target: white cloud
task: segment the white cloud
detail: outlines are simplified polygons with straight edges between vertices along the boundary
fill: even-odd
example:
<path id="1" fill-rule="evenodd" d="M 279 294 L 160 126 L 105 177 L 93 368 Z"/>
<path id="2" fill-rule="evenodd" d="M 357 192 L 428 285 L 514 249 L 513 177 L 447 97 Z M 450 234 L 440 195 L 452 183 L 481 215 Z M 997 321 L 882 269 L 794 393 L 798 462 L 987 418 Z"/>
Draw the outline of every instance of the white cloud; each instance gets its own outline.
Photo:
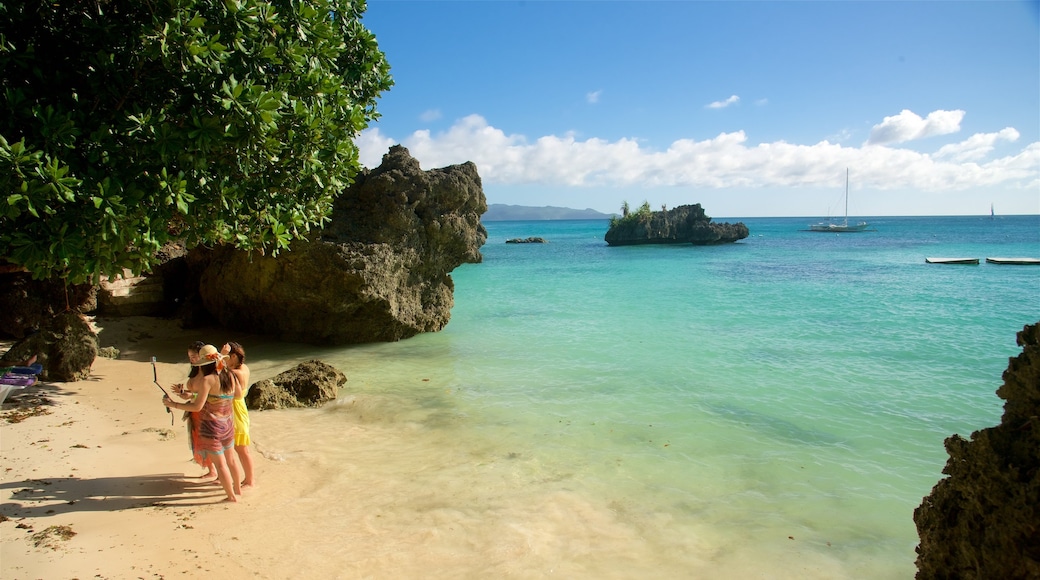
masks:
<path id="1" fill-rule="evenodd" d="M 941 110 L 933 111 L 924 119 L 911 111 L 905 109 L 897 115 L 884 118 L 882 122 L 872 128 L 867 144 L 872 145 L 881 145 L 901 143 L 939 135 L 951 134 L 960 130 L 960 123 L 966 113 L 960 109 L 951 111 Z"/>
<path id="2" fill-rule="evenodd" d="M 438 120 L 442 117 L 441 111 L 437 109 L 431 109 L 422 113 L 419 117 L 421 121 L 426 123 Z"/>
<path id="3" fill-rule="evenodd" d="M 1012 142 L 1017 141 L 1020 135 L 1017 130 L 1008 127 L 996 133 L 979 133 L 962 142 L 947 145 L 939 149 L 935 154 L 936 159 L 949 159 L 956 162 L 973 161 L 983 159 L 992 152 L 997 141 L 1005 141 Z"/>
<path id="4" fill-rule="evenodd" d="M 591 104 L 595 104 L 599 102 L 600 97 L 602 93 L 602 90 L 597 90 L 597 91 L 586 93 L 586 101 Z"/>
<path id="5" fill-rule="evenodd" d="M 387 153 L 390 147 L 398 143 L 395 139 L 382 135 L 378 128 L 373 128 L 362 131 L 354 140 L 355 145 L 359 148 L 359 160 L 362 166 L 370 168 L 376 168 L 382 161 L 382 156 Z"/>
<path id="6" fill-rule="evenodd" d="M 716 101 L 711 103 L 706 106 L 706 108 L 715 109 L 725 108 L 731 105 L 738 103 L 740 99 L 738 95 L 733 95 L 728 98 L 722 101 Z"/>
<path id="7" fill-rule="evenodd" d="M 416 131 L 400 142 L 382 135 L 376 128 L 364 131 L 357 140 L 363 164 L 374 168 L 391 144 L 401 142 L 426 169 L 472 161 L 476 164 L 484 184 L 513 185 L 533 184 L 562 187 L 687 187 L 711 189 L 744 188 L 803 187 L 831 184 L 851 166 L 858 187 L 879 190 L 952 191 L 978 187 L 1000 186 L 1011 189 L 1035 187 L 1040 179 L 1040 143 L 1027 144 L 1020 152 L 1001 158 L 985 160 L 997 141 L 1016 141 L 1019 133 L 1010 127 L 992 134 L 980 134 L 932 153 L 879 145 L 847 146 L 829 141 L 806 145 L 784 142 L 750 143 L 744 131 L 721 133 L 709 139 L 680 139 L 661 152 L 632 137 L 611 141 L 595 138 L 578 140 L 573 133 L 543 136 L 530 140 L 524 135 L 508 134 L 488 124 L 482 116 L 472 115 L 462 119 L 445 132 Z M 922 125 L 952 126 L 940 120 L 964 115 L 940 111 L 928 116 Z M 890 119 L 907 119 L 906 111 L 881 123 L 895 126 Z M 917 135 L 929 131 L 919 126 Z"/>

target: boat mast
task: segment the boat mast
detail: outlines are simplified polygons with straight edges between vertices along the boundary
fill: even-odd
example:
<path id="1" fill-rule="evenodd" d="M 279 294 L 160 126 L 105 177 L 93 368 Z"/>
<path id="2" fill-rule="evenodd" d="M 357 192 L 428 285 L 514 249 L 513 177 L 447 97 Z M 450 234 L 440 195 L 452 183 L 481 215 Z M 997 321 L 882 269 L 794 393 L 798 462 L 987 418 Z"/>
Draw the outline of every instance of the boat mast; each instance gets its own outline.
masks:
<path id="1" fill-rule="evenodd" d="M 845 199 L 845 206 L 844 225 L 847 226 L 848 222 L 847 218 L 848 212 L 848 200 L 849 178 L 849 169 L 847 168 L 846 180 Z"/>

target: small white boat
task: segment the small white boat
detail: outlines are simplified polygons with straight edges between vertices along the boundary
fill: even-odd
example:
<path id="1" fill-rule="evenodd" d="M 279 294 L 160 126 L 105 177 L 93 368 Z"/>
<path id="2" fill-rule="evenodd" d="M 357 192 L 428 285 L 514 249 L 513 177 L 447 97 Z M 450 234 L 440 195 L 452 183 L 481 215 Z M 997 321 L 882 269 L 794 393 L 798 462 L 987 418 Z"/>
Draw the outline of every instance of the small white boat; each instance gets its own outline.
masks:
<path id="1" fill-rule="evenodd" d="M 1022 257 L 987 257 L 986 262 L 988 263 L 1006 265 L 1040 265 L 1040 259 L 1036 258 Z"/>
<path id="2" fill-rule="evenodd" d="M 931 264 L 953 264 L 974 265 L 978 265 L 980 262 L 979 258 L 949 257 L 926 257 L 925 262 Z"/>
<path id="3" fill-rule="evenodd" d="M 849 180 L 849 173 L 847 168 L 846 178 L 845 199 L 845 214 L 842 222 L 838 222 L 826 221 L 809 225 L 808 229 L 803 231 L 818 232 L 832 232 L 837 233 L 873 231 L 868 229 L 869 225 L 866 221 L 850 225 L 848 221 L 848 202 Z"/>

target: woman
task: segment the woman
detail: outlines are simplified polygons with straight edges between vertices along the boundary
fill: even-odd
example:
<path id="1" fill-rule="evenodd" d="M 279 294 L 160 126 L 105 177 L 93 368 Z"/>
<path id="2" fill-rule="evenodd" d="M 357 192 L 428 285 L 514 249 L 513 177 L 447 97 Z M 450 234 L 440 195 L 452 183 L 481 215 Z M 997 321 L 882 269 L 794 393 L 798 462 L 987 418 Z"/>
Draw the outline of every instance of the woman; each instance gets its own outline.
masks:
<path id="1" fill-rule="evenodd" d="M 198 464 L 207 468 L 207 473 L 199 477 L 205 482 L 215 482 L 218 478 L 216 470 L 212 462 L 205 461 L 197 451 L 198 433 L 198 413 L 185 411 L 182 418 L 186 423 L 190 448 L 194 461 Z M 201 341 L 197 341 L 187 348 L 189 361 L 191 365 L 187 385 L 181 384 L 174 384 L 171 389 L 180 396 L 194 401 L 195 393 L 193 389 L 197 382 L 192 380 L 200 376 L 197 364 L 199 360 L 199 350 L 206 345 Z"/>
<path id="2" fill-rule="evenodd" d="M 241 494 L 237 465 L 230 451 L 234 446 L 234 428 L 232 406 L 235 389 L 233 377 L 223 368 L 224 358 L 213 345 L 205 345 L 199 350 L 198 361 L 192 365 L 199 368 L 199 373 L 189 381 L 195 400 L 181 404 L 164 396 L 163 403 L 169 408 L 197 413 L 197 426 L 198 436 L 195 451 L 204 461 L 211 461 L 229 502 L 237 502 L 237 495 Z"/>
<path id="3" fill-rule="evenodd" d="M 247 407 L 244 400 L 249 388 L 250 371 L 245 362 L 245 353 L 243 348 L 238 342 L 227 342 L 220 351 L 228 357 L 228 369 L 236 381 L 236 390 L 233 402 L 234 426 L 234 447 L 244 474 L 242 487 L 251 487 L 255 485 L 253 466 L 250 450 L 251 440 L 249 431 L 250 427 L 250 421 Z"/>

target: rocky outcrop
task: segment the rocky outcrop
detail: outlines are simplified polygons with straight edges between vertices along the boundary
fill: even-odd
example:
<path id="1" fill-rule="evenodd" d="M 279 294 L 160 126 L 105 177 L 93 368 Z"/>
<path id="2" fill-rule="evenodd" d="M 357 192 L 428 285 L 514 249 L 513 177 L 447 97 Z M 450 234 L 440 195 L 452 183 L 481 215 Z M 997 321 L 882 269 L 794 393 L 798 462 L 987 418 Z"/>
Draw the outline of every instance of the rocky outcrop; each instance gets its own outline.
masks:
<path id="1" fill-rule="evenodd" d="M 35 281 L 19 268 L 0 268 L 0 334 L 18 339 L 33 333 L 57 313 L 67 309 L 113 315 L 177 315 L 185 328 L 218 325 L 293 341 L 326 344 L 342 344 L 397 340 L 442 329 L 448 322 L 453 301 L 451 271 L 462 264 L 482 261 L 480 250 L 488 235 L 479 218 L 488 209 L 475 164 L 470 163 L 424 171 L 403 146 L 392 147 L 377 169 L 361 171 L 354 183 L 335 200 L 329 225 L 294 244 L 276 258 L 224 248 L 185 250 L 184 245 L 168 244 L 159 252 L 160 264 L 151 275 L 106 281 L 101 287 L 86 285 L 65 287 L 60 281 Z"/>
<path id="2" fill-rule="evenodd" d="M 651 211 L 647 208 L 620 218 L 613 219 L 604 239 L 611 246 L 650 244 L 673 244 L 688 243 L 696 245 L 711 245 L 736 242 L 749 236 L 748 228 L 742 223 L 713 223 L 699 204 L 677 206 L 671 210 Z"/>
<path id="3" fill-rule="evenodd" d="M 20 364 L 35 355 L 37 363 L 41 364 L 43 368 L 40 378 L 47 381 L 69 382 L 83 379 L 89 376 L 91 367 L 98 351 L 97 337 L 87 320 L 79 312 L 69 311 L 54 316 L 43 323 L 39 331 L 15 343 L 0 359 L 0 366 L 10 366 Z"/>
<path id="4" fill-rule="evenodd" d="M 341 371 L 319 360 L 313 360 L 301 364 L 270 379 L 259 381 L 251 386 L 245 398 L 247 408 L 255 410 L 308 407 L 318 407 L 337 397 L 338 388 L 346 382 L 347 378 Z"/>
<path id="5" fill-rule="evenodd" d="M 539 244 L 549 243 L 546 239 L 539 237 L 529 237 L 525 238 L 515 238 L 507 239 L 505 243 L 516 244 L 541 243 Z"/>
<path id="6" fill-rule="evenodd" d="M 95 311 L 98 302 L 97 287 L 89 284 L 67 285 L 61 280 L 33 280 L 29 273 L 15 270 L 8 272 L 0 270 L 0 335 L 18 339 L 28 336 L 46 324 L 56 315 L 69 309 L 85 313 Z"/>
<path id="7" fill-rule="evenodd" d="M 1040 327 L 1040 323 L 1025 327 L 1017 336 L 1023 352 L 1011 360 L 996 395 L 1005 400 L 1003 416 L 999 425 L 972 433 L 970 441 L 954 434 L 944 444 L 950 457 L 943 471 L 948 477 L 937 484 L 913 514 L 920 540 L 917 550 L 917 578 L 1008 579 L 1040 579 Z"/>
<path id="8" fill-rule="evenodd" d="M 480 248 L 488 237 L 479 217 L 488 208 L 475 164 L 467 163 L 424 172 L 403 146 L 392 147 L 378 168 L 361 172 L 354 183 L 335 202 L 330 223 L 310 241 L 298 241 L 275 258 L 228 249 L 201 251 L 205 262 L 197 290 L 206 309 L 222 326 L 299 342 L 334 344 L 394 341 L 443 328 L 448 322 L 453 301 L 453 282 L 449 273 L 463 263 L 481 262 Z"/>

